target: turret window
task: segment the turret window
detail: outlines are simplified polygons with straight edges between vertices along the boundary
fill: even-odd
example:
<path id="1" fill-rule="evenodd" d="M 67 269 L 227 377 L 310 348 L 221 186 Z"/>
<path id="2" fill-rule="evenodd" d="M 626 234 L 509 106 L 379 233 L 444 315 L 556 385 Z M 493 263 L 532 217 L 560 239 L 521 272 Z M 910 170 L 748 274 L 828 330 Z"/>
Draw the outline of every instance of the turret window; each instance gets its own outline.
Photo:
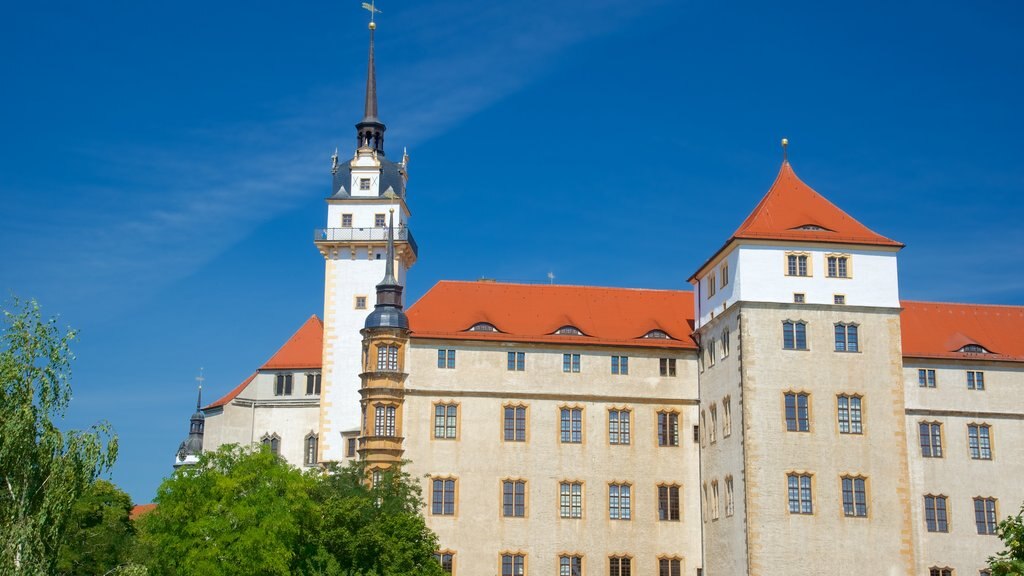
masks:
<path id="1" fill-rule="evenodd" d="M 353 214 L 342 214 L 342 220 L 341 226 L 344 228 L 351 228 L 353 224 Z"/>
<path id="2" fill-rule="evenodd" d="M 375 409 L 375 421 L 374 436 L 392 437 L 396 436 L 396 407 L 390 405 L 386 406 L 382 405 L 377 405 Z"/>
<path id="3" fill-rule="evenodd" d="M 386 227 L 386 219 L 385 214 L 375 214 L 374 226 L 378 228 L 382 228 Z"/>
<path id="4" fill-rule="evenodd" d="M 371 178 L 359 178 L 359 190 L 366 191 L 370 190 L 371 182 Z"/>
<path id="5" fill-rule="evenodd" d="M 377 349 L 377 371 L 398 371 L 398 353 L 399 349 L 397 345 L 380 345 Z"/>

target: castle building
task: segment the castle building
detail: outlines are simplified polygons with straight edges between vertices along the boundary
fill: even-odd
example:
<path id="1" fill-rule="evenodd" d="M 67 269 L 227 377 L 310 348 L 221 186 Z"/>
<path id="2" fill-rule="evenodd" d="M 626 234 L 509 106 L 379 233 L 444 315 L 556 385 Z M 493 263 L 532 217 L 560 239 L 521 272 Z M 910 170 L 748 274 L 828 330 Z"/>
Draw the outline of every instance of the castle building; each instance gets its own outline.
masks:
<path id="1" fill-rule="evenodd" d="M 314 315 L 253 375 L 201 411 L 206 423 L 201 449 L 228 443 L 261 443 L 299 467 L 361 458 L 373 471 L 407 460 L 407 471 L 422 482 L 427 523 L 440 537 L 439 561 L 449 573 L 517 575 L 767 575 L 816 573 L 957 576 L 985 574 L 985 559 L 1001 547 L 994 525 L 1024 502 L 1024 404 L 1024 307 L 908 302 L 899 297 L 897 263 L 902 244 L 870 230 L 804 183 L 785 161 L 769 191 L 731 237 L 690 278 L 692 289 L 666 290 L 440 281 L 406 311 L 401 287 L 419 252 L 408 227 L 407 155 L 398 163 L 387 160 L 377 105 L 372 23 L 365 107 L 352 160 L 332 165 L 333 185 L 327 200 L 327 224 L 313 236 L 326 265 L 323 323 Z"/>

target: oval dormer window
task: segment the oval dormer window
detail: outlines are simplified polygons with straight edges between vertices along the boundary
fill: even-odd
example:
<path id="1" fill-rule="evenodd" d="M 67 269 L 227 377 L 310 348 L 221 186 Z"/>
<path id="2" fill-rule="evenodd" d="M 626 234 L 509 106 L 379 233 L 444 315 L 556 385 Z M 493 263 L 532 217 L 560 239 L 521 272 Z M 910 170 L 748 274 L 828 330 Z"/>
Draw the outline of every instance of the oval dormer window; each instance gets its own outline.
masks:
<path id="1" fill-rule="evenodd" d="M 650 331 L 643 336 L 643 338 L 648 339 L 671 339 L 671 336 L 665 332 L 659 329 L 655 329 Z"/>
<path id="2" fill-rule="evenodd" d="M 485 322 L 479 322 L 470 327 L 468 331 L 477 332 L 499 332 L 499 330 L 492 324 Z"/>
<path id="3" fill-rule="evenodd" d="M 568 325 L 562 327 L 555 331 L 555 334 L 561 335 L 584 336 L 583 332 L 579 329 L 573 326 Z"/>
<path id="4" fill-rule="evenodd" d="M 964 353 L 977 354 L 985 354 L 990 352 L 980 345 L 976 344 L 968 344 L 959 349 L 958 352 Z"/>
<path id="5" fill-rule="evenodd" d="M 827 231 L 827 229 L 817 225 L 806 225 L 800 226 L 796 228 L 797 230 L 812 231 Z"/>

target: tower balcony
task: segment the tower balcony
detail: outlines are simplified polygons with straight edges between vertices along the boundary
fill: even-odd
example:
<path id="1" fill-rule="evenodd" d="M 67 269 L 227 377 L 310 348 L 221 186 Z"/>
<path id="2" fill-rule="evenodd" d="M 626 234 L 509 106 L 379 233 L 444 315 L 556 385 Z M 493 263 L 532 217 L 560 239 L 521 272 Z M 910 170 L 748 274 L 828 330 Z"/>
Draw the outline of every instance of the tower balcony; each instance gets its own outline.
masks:
<path id="1" fill-rule="evenodd" d="M 388 227 L 373 227 L 363 228 L 347 227 L 345 228 L 319 228 L 314 230 L 314 243 L 319 247 L 337 244 L 360 243 L 387 243 Z M 408 226 L 402 226 L 395 229 L 395 242 L 407 242 L 414 256 L 418 256 L 418 247 Z"/>

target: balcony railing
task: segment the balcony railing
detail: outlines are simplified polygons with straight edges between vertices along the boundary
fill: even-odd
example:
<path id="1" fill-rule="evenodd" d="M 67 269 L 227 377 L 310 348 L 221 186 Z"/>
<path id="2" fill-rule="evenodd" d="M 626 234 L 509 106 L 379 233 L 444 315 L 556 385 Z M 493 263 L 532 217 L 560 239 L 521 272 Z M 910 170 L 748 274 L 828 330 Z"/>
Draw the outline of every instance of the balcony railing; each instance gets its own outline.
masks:
<path id="1" fill-rule="evenodd" d="M 314 242 L 319 243 L 346 242 L 387 242 L 387 227 L 358 228 L 352 227 L 346 228 L 328 228 L 314 229 Z M 418 247 L 408 227 L 402 226 L 395 229 L 395 240 L 399 242 L 408 242 L 414 254 L 418 254 Z"/>

